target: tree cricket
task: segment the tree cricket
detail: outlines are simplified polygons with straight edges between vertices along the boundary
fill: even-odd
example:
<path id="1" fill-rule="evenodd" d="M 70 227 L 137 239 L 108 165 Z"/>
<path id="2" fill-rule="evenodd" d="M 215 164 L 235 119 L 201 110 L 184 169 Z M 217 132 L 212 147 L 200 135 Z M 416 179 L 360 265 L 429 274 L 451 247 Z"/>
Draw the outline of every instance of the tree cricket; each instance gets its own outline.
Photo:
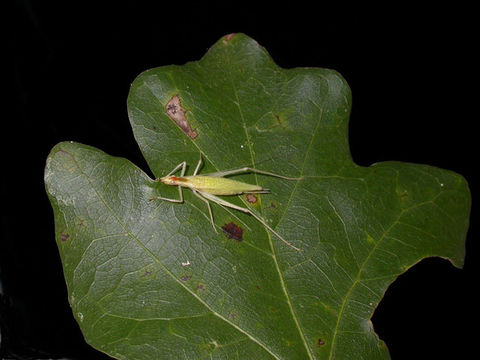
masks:
<path id="1" fill-rule="evenodd" d="M 251 215 L 272 233 L 290 247 L 298 251 L 303 251 L 287 241 L 267 224 L 266 221 L 250 209 L 241 207 L 224 200 L 218 196 L 249 194 L 269 193 L 270 190 L 257 185 L 254 185 L 230 179 L 224 177 L 227 176 L 251 172 L 293 181 L 303 179 L 301 178 L 292 178 L 248 167 L 239 168 L 239 169 L 210 173 L 202 175 L 197 175 L 202 163 L 201 156 L 192 176 L 185 176 L 186 168 L 186 160 L 179 164 L 167 175 L 159 179 L 164 184 L 169 185 L 178 186 L 179 195 L 179 199 L 173 199 L 161 197 L 155 197 L 149 200 L 162 200 L 174 203 L 183 203 L 183 187 L 189 188 L 199 198 L 206 203 L 213 228 L 216 233 L 218 232 L 215 226 L 212 212 L 209 200 L 223 207 L 228 207 Z M 171 175 L 178 171 L 181 168 L 180 176 Z"/>

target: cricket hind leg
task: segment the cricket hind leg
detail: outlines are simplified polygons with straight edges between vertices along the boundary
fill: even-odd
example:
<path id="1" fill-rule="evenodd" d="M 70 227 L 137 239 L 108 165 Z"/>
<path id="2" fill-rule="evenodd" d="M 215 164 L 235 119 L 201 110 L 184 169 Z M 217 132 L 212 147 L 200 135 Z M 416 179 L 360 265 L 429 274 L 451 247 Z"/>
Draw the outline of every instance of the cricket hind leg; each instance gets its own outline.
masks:
<path id="1" fill-rule="evenodd" d="M 218 232 L 215 226 L 214 222 L 213 215 L 209 201 L 201 195 L 195 190 L 193 190 L 194 195 L 196 196 L 206 203 L 208 210 L 212 226 L 215 232 L 218 234 Z"/>
<path id="2" fill-rule="evenodd" d="M 301 252 L 304 250 L 300 250 L 302 249 L 296 247 L 289 242 L 287 241 L 280 235 L 267 224 L 266 223 L 263 219 L 254 213 L 253 211 L 246 209 L 248 213 L 254 217 L 256 219 L 263 225 L 271 232 L 275 235 L 283 242 L 290 247 L 296 250 L 297 251 Z"/>
<path id="3" fill-rule="evenodd" d="M 218 172 L 213 173 L 205 174 L 206 176 L 221 177 L 238 174 L 250 172 L 261 174 L 265 175 L 293 181 L 298 180 L 302 180 L 303 178 L 304 177 L 296 178 L 288 177 L 281 175 L 261 170 L 249 167 L 242 167 L 244 168 L 237 169 Z"/>
<path id="4" fill-rule="evenodd" d="M 274 230 L 259 216 L 249 209 L 238 206 L 228 202 L 214 195 L 202 192 L 199 192 L 199 195 L 203 196 L 206 200 L 210 200 L 220 205 L 235 209 L 251 215 L 273 234 L 277 236 L 280 240 L 290 247 L 300 252 L 303 250 L 296 247 L 286 240 L 279 234 Z"/>
<path id="5" fill-rule="evenodd" d="M 208 200 L 201 195 L 196 190 L 192 190 L 194 194 L 195 195 L 207 204 L 207 206 L 212 226 L 215 232 L 218 234 L 218 232 L 215 226 L 213 215 L 213 210 L 212 212 L 211 206 Z M 233 216 L 240 222 L 249 230 L 251 230 L 249 226 L 246 224 L 239 218 L 228 210 L 228 208 L 221 204 L 217 204 L 222 207 Z"/>
<path id="6" fill-rule="evenodd" d="M 263 188 L 260 190 L 256 190 L 245 192 L 245 194 L 267 194 L 271 193 L 270 189 Z"/>

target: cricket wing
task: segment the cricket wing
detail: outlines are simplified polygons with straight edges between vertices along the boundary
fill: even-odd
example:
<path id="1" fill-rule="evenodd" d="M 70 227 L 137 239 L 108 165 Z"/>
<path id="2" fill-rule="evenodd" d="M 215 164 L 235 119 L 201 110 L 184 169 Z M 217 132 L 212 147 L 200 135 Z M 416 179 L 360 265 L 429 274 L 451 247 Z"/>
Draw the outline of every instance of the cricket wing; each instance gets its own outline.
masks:
<path id="1" fill-rule="evenodd" d="M 218 177 L 197 175 L 197 176 L 184 177 L 187 179 L 187 186 L 194 190 L 214 195 L 235 195 L 245 193 L 255 193 L 268 192 L 268 190 L 258 186 L 226 178 Z"/>

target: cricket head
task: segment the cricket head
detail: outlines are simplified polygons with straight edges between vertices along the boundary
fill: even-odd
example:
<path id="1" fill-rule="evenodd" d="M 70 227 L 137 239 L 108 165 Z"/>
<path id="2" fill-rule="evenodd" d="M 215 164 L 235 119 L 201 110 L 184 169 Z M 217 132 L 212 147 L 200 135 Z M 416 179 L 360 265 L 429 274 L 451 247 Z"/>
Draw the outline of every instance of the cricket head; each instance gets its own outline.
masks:
<path id="1" fill-rule="evenodd" d="M 162 183 L 166 184 L 167 185 L 182 185 L 180 184 L 186 181 L 186 179 L 182 177 L 172 176 L 165 176 L 160 179 Z"/>

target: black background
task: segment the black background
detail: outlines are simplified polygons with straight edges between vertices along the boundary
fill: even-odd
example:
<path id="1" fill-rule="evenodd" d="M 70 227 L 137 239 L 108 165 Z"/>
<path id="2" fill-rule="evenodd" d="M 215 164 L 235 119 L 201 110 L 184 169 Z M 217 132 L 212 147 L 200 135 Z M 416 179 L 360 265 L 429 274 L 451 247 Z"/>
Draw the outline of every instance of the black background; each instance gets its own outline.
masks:
<path id="1" fill-rule="evenodd" d="M 86 345 L 70 310 L 59 257 L 54 238 L 53 214 L 44 190 L 43 173 L 46 158 L 51 148 L 60 141 L 73 140 L 97 147 L 112 155 L 125 157 L 149 172 L 133 137 L 127 116 L 126 101 L 130 84 L 139 73 L 149 68 L 199 59 L 221 36 L 234 32 L 245 32 L 266 48 L 278 65 L 283 67 L 312 66 L 336 69 L 345 77 L 352 89 L 353 107 L 350 125 L 350 144 L 354 160 L 364 167 L 386 159 L 428 164 L 455 171 L 465 176 L 475 197 L 477 184 L 475 148 L 477 139 L 475 123 L 478 119 L 478 78 L 474 72 L 474 53 L 479 41 L 474 35 L 473 9 L 442 5 L 422 9 L 401 3 L 387 7 L 368 8 L 341 4 L 335 8 L 298 2 L 260 7 L 260 3 L 211 2 L 192 6 L 187 3 L 127 1 L 108 5 L 104 2 L 67 1 L 63 2 L 17 0 L 1 3 L 1 20 L 6 38 L 2 43 L 4 64 L 2 108 L 0 287 L 1 359 L 24 359 L 48 358 L 95 359 L 108 358 Z M 393 359 L 440 358 L 464 358 L 476 341 L 467 326 L 476 327 L 473 289 L 478 282 L 472 274 L 478 269 L 476 210 L 473 206 L 464 270 L 455 268 L 447 261 L 437 258 L 423 260 L 391 285 L 373 317 L 374 328 L 388 346 Z"/>

